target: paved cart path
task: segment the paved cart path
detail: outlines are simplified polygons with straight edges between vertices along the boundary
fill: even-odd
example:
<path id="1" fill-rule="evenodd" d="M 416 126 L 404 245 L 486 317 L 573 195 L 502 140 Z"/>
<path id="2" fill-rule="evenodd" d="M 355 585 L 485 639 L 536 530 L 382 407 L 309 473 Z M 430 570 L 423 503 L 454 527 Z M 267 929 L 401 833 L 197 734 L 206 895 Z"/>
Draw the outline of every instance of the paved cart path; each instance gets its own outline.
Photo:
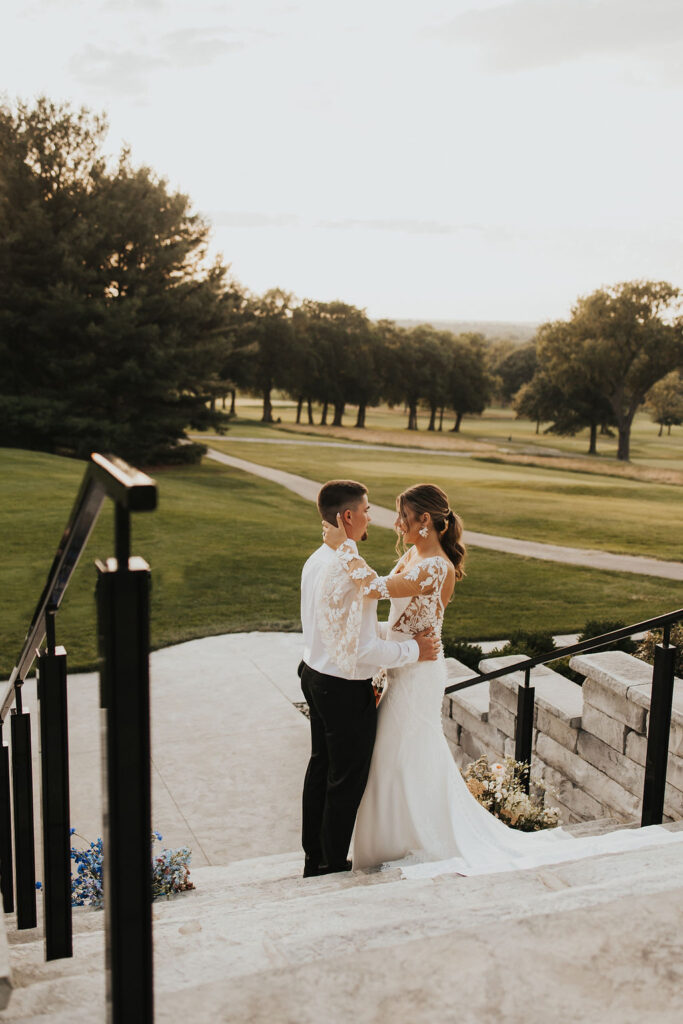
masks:
<path id="1" fill-rule="evenodd" d="M 463 535 L 467 545 L 538 559 L 612 571 L 617 571 L 683 581 L 683 563 L 664 561 L 648 557 L 617 554 L 598 550 L 576 548 L 506 537 L 466 530 Z M 322 483 L 301 476 L 209 449 L 206 456 L 221 463 L 279 484 L 307 500 L 315 501 Z M 372 519 L 375 524 L 392 530 L 396 512 L 373 504 Z"/>

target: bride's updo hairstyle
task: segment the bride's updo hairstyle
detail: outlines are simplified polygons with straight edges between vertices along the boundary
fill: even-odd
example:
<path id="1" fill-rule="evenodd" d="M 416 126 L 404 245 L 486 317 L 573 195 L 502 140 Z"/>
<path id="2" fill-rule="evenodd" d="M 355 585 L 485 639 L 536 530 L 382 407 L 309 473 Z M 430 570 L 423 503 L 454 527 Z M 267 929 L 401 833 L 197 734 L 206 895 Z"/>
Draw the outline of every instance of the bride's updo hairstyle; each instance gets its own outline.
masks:
<path id="1" fill-rule="evenodd" d="M 397 500 L 397 509 L 402 518 L 406 518 L 406 510 L 410 509 L 416 518 L 427 512 L 431 517 L 434 528 L 438 534 L 440 543 L 445 553 L 454 565 L 456 580 L 461 580 L 465 574 L 463 566 L 466 554 L 466 549 L 462 539 L 463 525 L 459 516 L 451 510 L 447 495 L 438 486 L 431 484 L 418 484 L 401 493 Z"/>

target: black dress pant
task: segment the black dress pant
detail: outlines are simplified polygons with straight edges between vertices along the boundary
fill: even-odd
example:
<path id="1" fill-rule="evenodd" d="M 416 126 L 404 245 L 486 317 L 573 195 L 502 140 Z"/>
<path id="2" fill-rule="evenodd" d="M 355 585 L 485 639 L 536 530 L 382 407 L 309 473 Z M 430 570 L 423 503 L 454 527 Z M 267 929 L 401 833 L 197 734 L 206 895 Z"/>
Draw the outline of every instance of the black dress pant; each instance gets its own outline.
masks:
<path id="1" fill-rule="evenodd" d="M 311 742 L 311 756 L 304 781 L 302 842 L 308 864 L 340 868 L 345 865 L 357 811 L 367 782 L 376 729 L 376 702 L 371 680 L 348 680 L 318 673 L 304 663 L 301 669 L 301 686 L 310 710 Z"/>

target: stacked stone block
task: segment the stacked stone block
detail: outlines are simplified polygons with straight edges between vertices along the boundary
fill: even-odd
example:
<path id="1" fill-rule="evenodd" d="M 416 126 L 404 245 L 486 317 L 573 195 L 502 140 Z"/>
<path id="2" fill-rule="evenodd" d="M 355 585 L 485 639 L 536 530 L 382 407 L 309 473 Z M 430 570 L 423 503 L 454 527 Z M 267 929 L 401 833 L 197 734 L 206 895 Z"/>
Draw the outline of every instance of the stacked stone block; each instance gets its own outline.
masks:
<path id="1" fill-rule="evenodd" d="M 640 819 L 652 672 L 652 667 L 622 652 L 603 652 L 575 657 L 570 666 L 585 678 L 582 687 L 544 666 L 532 670 L 531 683 L 535 689 L 532 771 L 532 782 L 541 783 L 548 791 L 547 802 L 559 809 L 562 823 L 572 823 L 610 816 L 624 822 Z M 496 761 L 514 755 L 518 687 L 525 682 L 521 671 L 444 697 L 443 716 L 445 734 L 460 769 L 483 754 Z M 667 820 L 683 819 L 683 680 L 675 683 L 664 812 Z M 521 661 L 519 656 L 485 659 L 479 667 L 484 673 Z M 448 659 L 449 683 L 473 675 L 469 669 L 453 659 Z"/>

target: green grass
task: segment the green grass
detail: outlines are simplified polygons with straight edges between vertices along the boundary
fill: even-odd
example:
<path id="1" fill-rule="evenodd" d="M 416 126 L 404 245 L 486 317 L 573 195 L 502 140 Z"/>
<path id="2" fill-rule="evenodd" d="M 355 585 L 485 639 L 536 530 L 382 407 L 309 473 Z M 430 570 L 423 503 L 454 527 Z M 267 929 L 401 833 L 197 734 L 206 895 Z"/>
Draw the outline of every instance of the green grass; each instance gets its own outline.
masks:
<path id="1" fill-rule="evenodd" d="M 152 644 L 156 648 L 207 635 L 242 630 L 299 629 L 299 576 L 304 560 L 319 542 L 319 523 L 315 507 L 280 487 L 211 462 L 196 467 L 178 468 L 158 473 L 159 511 L 133 516 L 133 553 L 143 555 L 152 565 Z M 578 630 L 591 618 L 619 618 L 630 622 L 670 610 L 681 605 L 681 584 L 664 580 L 565 566 L 481 550 L 471 551 L 466 575 L 447 611 L 445 632 L 449 637 L 468 640 L 505 638 L 513 629 L 547 629 L 555 633 Z M 3 541 L 2 578 L 0 588 L 0 678 L 10 675 L 85 468 L 81 462 L 38 453 L 0 449 L 0 525 Z M 93 667 L 96 661 L 93 559 L 113 554 L 113 513 L 105 508 L 65 598 L 57 621 L 57 640 L 67 648 L 71 670 Z M 394 561 L 392 533 L 376 527 L 362 551 L 378 570 L 387 572 Z M 200 688 L 212 682 L 188 678 L 188 685 Z"/>
<path id="2" fill-rule="evenodd" d="M 427 480 L 442 487 L 470 530 L 530 540 L 676 560 L 683 557 L 683 494 L 678 486 L 566 470 L 541 468 L 445 455 L 371 451 L 357 447 L 341 448 L 232 443 L 229 436 L 211 443 L 214 448 L 248 460 L 282 469 L 319 481 L 337 477 L 360 479 L 370 488 L 370 501 L 393 508 L 396 495 L 411 484 Z"/>
<path id="3" fill-rule="evenodd" d="M 583 456 L 587 453 L 589 439 L 587 429 L 572 437 L 562 437 L 551 434 L 536 433 L 535 423 L 517 418 L 511 408 L 489 408 L 480 416 L 464 416 L 459 434 L 448 433 L 454 422 L 451 416 L 445 418 L 443 437 L 458 438 L 463 442 L 472 441 L 493 443 L 520 452 L 551 448 L 570 455 Z M 683 469 L 683 427 L 673 427 L 670 435 L 658 436 L 659 426 L 652 422 L 647 412 L 639 412 L 634 419 L 631 438 L 631 459 L 634 464 L 662 469 Z M 402 444 L 409 444 L 411 435 L 406 429 L 407 416 L 401 407 L 380 406 L 366 410 L 366 429 L 398 433 Z M 297 405 L 289 399 L 274 401 L 274 415 L 282 420 L 280 430 L 295 423 Z M 239 396 L 237 403 L 238 416 L 259 422 L 261 407 L 259 399 Z M 617 439 L 616 434 L 612 438 L 599 436 L 596 463 L 616 461 Z M 343 426 L 354 427 L 357 408 L 348 405 Z M 421 410 L 418 416 L 419 433 L 425 434 L 429 418 L 428 412 Z M 315 406 L 316 425 L 320 418 L 320 407 Z"/>

